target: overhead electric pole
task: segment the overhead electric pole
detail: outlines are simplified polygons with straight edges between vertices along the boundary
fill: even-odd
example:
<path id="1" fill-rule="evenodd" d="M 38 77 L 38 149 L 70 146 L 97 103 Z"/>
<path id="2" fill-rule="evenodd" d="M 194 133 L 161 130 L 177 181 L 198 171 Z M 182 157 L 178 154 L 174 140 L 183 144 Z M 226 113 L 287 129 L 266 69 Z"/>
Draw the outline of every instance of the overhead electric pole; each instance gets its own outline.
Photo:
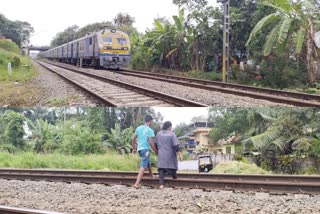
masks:
<path id="1" fill-rule="evenodd" d="M 223 37 L 223 50 L 222 73 L 223 77 L 222 75 L 223 82 L 227 83 L 229 78 L 230 68 L 229 59 L 230 61 L 230 50 L 229 41 L 230 35 L 229 31 L 230 25 L 230 0 L 218 0 L 218 3 L 223 3 L 224 5 L 224 18 Z"/>

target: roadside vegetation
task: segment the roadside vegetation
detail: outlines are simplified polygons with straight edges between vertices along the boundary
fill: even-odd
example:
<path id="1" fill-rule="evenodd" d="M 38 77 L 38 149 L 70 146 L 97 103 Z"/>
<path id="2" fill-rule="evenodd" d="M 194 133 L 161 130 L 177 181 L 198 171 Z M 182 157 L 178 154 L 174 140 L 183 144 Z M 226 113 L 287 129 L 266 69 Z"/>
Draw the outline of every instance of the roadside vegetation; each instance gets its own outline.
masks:
<path id="1" fill-rule="evenodd" d="M 153 127 L 156 132 L 159 130 L 162 117 L 160 114 L 156 114 L 153 109 L 147 108 L 64 108 L 2 108 L 0 111 L 0 167 L 19 168 L 49 168 L 82 169 L 113 170 L 124 171 L 136 171 L 139 167 L 139 162 L 138 155 L 131 155 L 131 142 L 134 128 L 142 124 L 143 116 L 147 113 L 152 114 L 155 119 Z M 156 163 L 156 158 L 152 155 L 152 161 L 154 167 Z"/>
<path id="2" fill-rule="evenodd" d="M 1 152 L 0 155 L 0 168 L 7 168 L 30 169 L 66 169 L 89 170 L 119 171 L 138 171 L 140 164 L 138 156 L 134 155 L 119 155 L 118 153 L 109 151 L 105 154 L 93 154 L 87 155 L 83 154 L 77 155 L 69 155 L 60 153 L 40 154 L 42 153 L 24 152 L 13 153 Z"/>
<path id="3" fill-rule="evenodd" d="M 318 166 L 320 159 L 320 111 L 316 108 L 305 108 L 269 107 L 245 109 L 241 108 L 215 108 L 211 107 L 209 115 L 209 121 L 215 121 L 215 126 L 210 132 L 211 145 L 226 144 L 232 144 L 236 145 L 236 159 L 246 163 L 247 159 L 242 156 L 242 154 L 249 151 L 249 158 L 265 170 L 277 173 L 296 174 L 316 174 L 320 172 Z"/>
<path id="4" fill-rule="evenodd" d="M 37 75 L 33 66 L 30 58 L 22 54 L 22 48 L 28 41 L 33 30 L 30 24 L 26 22 L 8 20 L 0 13 L 0 106 L 29 106 L 37 104 L 37 99 L 39 92 L 40 93 L 38 88 L 30 82 Z M 12 71 L 10 74 L 8 71 L 8 63 L 11 63 Z"/>
<path id="5" fill-rule="evenodd" d="M 31 61 L 29 57 L 21 55 L 21 51 L 17 45 L 13 42 L 9 40 L 0 40 L 0 82 L 6 81 L 9 82 L 21 82 L 29 80 L 36 76 L 36 72 L 35 74 Z M 12 67 L 12 71 L 11 75 L 9 74 L 8 69 L 8 63 L 11 63 Z"/>
<path id="6" fill-rule="evenodd" d="M 3 158 L 0 164 L 5 167 L 18 167 L 20 162 L 22 167 L 54 167 L 61 168 L 65 167 L 79 169 L 105 169 L 134 170 L 135 164 L 125 164 L 128 162 L 137 160 L 131 154 L 131 138 L 136 127 L 143 123 L 143 116 L 147 113 L 152 114 L 155 119 L 152 129 L 157 133 L 163 120 L 162 116 L 151 108 L 77 108 L 0 108 L 0 151 Z M 288 108 L 284 107 L 244 108 L 218 108 L 210 107 L 208 122 L 216 124 L 209 134 L 210 142 L 208 146 L 235 145 L 235 160 L 243 163 L 230 163 L 230 171 L 227 166 L 221 167 L 228 173 L 239 173 L 256 166 L 245 164 L 254 163 L 267 172 L 285 174 L 319 174 L 320 152 L 320 110 L 315 108 Z M 180 124 L 175 129 L 177 136 L 183 138 L 193 130 L 188 124 Z M 206 153 L 208 148 L 199 146 L 202 151 L 196 150 L 198 154 Z M 184 151 L 184 161 L 191 157 Z M 155 154 L 151 159 L 154 167 L 156 160 Z M 115 159 L 111 165 L 102 162 Z M 195 122 L 205 118 L 195 118 Z M 234 171 L 237 167 L 241 171 Z M 57 160 L 53 160 L 56 155 Z"/>
<path id="7" fill-rule="evenodd" d="M 235 161 L 231 161 L 229 162 L 223 162 L 218 164 L 210 173 L 215 174 L 259 174 L 270 174 L 272 173 L 268 172 L 257 166 L 253 163 L 247 163 Z"/>

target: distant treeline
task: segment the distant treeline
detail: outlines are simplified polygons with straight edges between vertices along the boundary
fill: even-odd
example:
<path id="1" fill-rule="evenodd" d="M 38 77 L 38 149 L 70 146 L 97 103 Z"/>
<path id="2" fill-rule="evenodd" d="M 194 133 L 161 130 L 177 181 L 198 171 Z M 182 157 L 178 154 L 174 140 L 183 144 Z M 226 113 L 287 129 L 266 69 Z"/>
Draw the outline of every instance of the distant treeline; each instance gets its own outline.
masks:
<path id="1" fill-rule="evenodd" d="M 6 18 L 4 15 L 0 14 L 0 36 L 2 36 L 8 39 L 10 39 L 14 42 L 20 47 L 24 46 L 25 45 L 29 42 L 30 37 L 34 30 L 30 23 L 22 21 L 12 21 Z"/>

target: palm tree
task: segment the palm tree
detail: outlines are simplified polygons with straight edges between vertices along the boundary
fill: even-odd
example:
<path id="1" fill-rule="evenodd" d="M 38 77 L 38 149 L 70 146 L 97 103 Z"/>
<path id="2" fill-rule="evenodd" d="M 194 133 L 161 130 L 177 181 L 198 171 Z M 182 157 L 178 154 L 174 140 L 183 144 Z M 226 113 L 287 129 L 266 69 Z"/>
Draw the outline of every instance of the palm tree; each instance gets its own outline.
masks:
<path id="1" fill-rule="evenodd" d="M 287 0 L 264 0 L 262 4 L 275 8 L 276 12 L 267 16 L 260 20 L 252 31 L 246 45 L 248 45 L 253 39 L 259 33 L 268 26 L 273 26 L 273 29 L 269 33 L 266 40 L 263 53 L 266 57 L 273 51 L 274 47 L 277 47 L 278 51 L 282 52 L 286 51 L 295 46 L 295 50 L 296 54 L 302 54 L 304 60 L 308 69 L 309 82 L 313 83 L 317 81 L 318 70 L 316 62 L 320 63 L 320 56 L 314 41 L 314 33 L 316 25 L 319 23 L 319 14 L 318 10 L 314 9 L 314 2 L 311 0 L 299 0 L 295 1 Z"/>
<path id="2" fill-rule="evenodd" d="M 51 139 L 50 132 L 50 124 L 48 124 L 48 122 L 41 119 L 39 120 L 34 121 L 36 122 L 29 122 L 28 124 L 32 134 L 31 134 L 30 138 L 32 141 L 34 146 L 34 150 L 37 152 L 43 152 L 44 150 L 44 145 Z"/>
<path id="3" fill-rule="evenodd" d="M 290 149 L 294 150 L 298 153 L 304 152 L 308 152 L 311 147 L 315 133 L 319 132 L 320 128 L 319 124 L 320 116 L 319 110 L 307 108 L 285 108 L 269 109 L 271 108 L 254 110 L 254 114 L 259 117 L 261 117 L 260 122 L 250 125 L 256 132 L 247 132 L 247 138 L 242 141 L 243 144 L 252 143 L 254 147 L 263 153 L 270 149 L 280 151 L 278 152 L 283 152 L 286 148 L 291 147 Z M 261 126 L 259 131 L 255 128 Z M 261 124 L 264 124 L 262 129 Z"/>

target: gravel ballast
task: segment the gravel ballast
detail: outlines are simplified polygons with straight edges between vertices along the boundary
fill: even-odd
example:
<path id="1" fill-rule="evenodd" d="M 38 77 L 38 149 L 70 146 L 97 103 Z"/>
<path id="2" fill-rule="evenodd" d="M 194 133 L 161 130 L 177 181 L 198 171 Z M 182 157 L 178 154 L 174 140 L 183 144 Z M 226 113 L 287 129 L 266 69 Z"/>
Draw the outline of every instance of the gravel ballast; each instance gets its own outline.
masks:
<path id="1" fill-rule="evenodd" d="M 276 106 L 289 106 L 289 105 L 271 102 L 266 100 L 261 100 L 243 96 L 239 96 L 230 94 L 223 93 L 215 91 L 210 91 L 176 84 L 143 78 L 121 75 L 121 71 L 114 72 L 103 70 L 85 69 L 81 69 L 84 71 L 99 74 L 112 79 L 144 87 L 150 89 L 176 96 L 194 101 L 201 103 L 207 104 L 209 106 L 222 106 L 245 107 L 253 107 Z"/>
<path id="2" fill-rule="evenodd" d="M 0 205 L 18 207 L 47 210 L 78 214 L 129 213 L 134 213 L 139 214 L 144 213 L 148 214 L 153 213 L 179 213 L 183 214 L 188 213 L 302 213 L 306 214 L 311 213 L 320 213 L 320 195 L 311 196 L 307 195 L 270 195 L 266 193 L 234 193 L 230 191 L 215 191 L 209 192 L 196 189 L 180 189 L 166 188 L 161 190 L 144 187 L 138 190 L 131 187 L 117 185 L 113 186 L 97 185 L 99 184 L 90 185 L 75 183 L 70 184 L 64 183 L 58 183 L 30 181 L 0 180 Z"/>
<path id="3" fill-rule="evenodd" d="M 41 93 L 41 97 L 39 102 L 36 106 L 55 106 L 53 107 L 62 106 L 85 106 L 92 107 L 100 105 L 97 101 L 83 92 L 75 86 L 60 77 L 56 74 L 55 74 L 41 66 L 37 63 L 34 63 L 36 70 L 39 74 L 32 82 L 40 88 Z"/>

